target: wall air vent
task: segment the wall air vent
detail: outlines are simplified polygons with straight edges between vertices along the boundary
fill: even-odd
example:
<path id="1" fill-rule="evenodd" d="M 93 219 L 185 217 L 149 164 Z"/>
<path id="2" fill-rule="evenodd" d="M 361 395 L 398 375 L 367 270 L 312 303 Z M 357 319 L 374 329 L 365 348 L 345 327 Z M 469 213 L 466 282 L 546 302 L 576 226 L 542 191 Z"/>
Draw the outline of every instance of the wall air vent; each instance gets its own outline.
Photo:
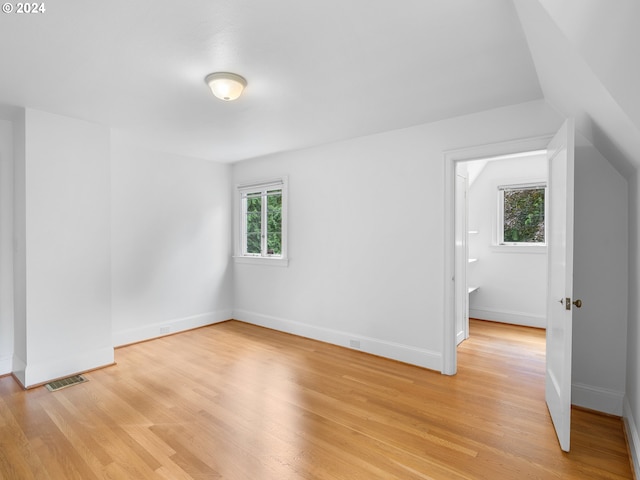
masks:
<path id="1" fill-rule="evenodd" d="M 69 377 L 68 377 L 48 383 L 45 385 L 48 390 L 52 392 L 56 391 L 78 384 L 88 381 L 86 378 L 81 375 L 74 375 Z"/>

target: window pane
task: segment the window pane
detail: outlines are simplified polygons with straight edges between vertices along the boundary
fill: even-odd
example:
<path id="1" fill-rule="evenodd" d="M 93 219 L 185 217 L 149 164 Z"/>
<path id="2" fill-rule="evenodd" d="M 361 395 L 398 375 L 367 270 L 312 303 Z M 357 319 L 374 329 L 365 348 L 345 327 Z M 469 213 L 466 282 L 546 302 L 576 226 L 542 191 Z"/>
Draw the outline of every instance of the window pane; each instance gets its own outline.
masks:
<path id="1" fill-rule="evenodd" d="M 246 235 L 246 253 L 255 254 L 261 254 L 261 238 L 262 218 L 261 214 L 262 204 L 262 197 L 254 197 L 246 199 L 246 211 L 245 215 Z"/>
<path id="2" fill-rule="evenodd" d="M 259 197 L 253 197 L 247 198 L 246 202 L 247 206 L 247 212 L 258 212 L 258 214 L 261 210 L 262 200 L 262 196 L 257 196 Z"/>
<path id="3" fill-rule="evenodd" d="M 545 209 L 545 188 L 537 189 L 508 189 L 504 191 L 504 242 L 509 243 L 545 243 L 544 217 Z"/>
<path id="4" fill-rule="evenodd" d="M 282 197 L 279 195 L 269 195 L 267 199 L 267 255 L 282 255 L 282 239 Z"/>
<path id="5" fill-rule="evenodd" d="M 267 236 L 267 255 L 282 255 L 281 240 L 281 233 L 269 233 Z"/>
<path id="6" fill-rule="evenodd" d="M 252 234 L 247 234 L 246 239 L 246 253 L 251 254 L 261 254 L 261 244 L 260 240 L 261 238 L 260 233 L 250 233 Z"/>

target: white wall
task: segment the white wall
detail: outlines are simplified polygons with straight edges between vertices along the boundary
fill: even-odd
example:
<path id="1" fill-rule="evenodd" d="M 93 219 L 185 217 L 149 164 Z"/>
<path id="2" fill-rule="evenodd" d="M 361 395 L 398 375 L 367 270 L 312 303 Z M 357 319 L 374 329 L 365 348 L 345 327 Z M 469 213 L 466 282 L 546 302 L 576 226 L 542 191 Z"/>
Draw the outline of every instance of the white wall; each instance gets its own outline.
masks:
<path id="1" fill-rule="evenodd" d="M 202 160 L 148 151 L 131 146 L 114 135 L 112 142 L 111 186 L 112 198 L 112 275 L 111 279 L 114 345 L 121 345 L 228 319 L 232 317 L 231 221 L 230 166 Z"/>
<path id="2" fill-rule="evenodd" d="M 351 340 L 358 340 L 363 350 L 439 370 L 442 366 L 444 249 L 444 168 L 443 151 L 453 149 L 549 134 L 559 126 L 560 118 L 545 102 L 533 102 L 299 151 L 274 155 L 234 165 L 234 183 L 285 175 L 289 176 L 289 240 L 290 263 L 288 268 L 257 265 L 235 264 L 235 318 L 347 346 Z"/>
<path id="3" fill-rule="evenodd" d="M 24 249 L 24 279 L 21 274 L 14 277 L 25 284 L 16 286 L 19 301 L 25 301 L 25 312 L 16 316 L 17 330 L 26 328 L 26 349 L 16 347 L 13 367 L 16 375 L 26 387 L 58 377 L 112 363 L 110 292 L 109 151 L 109 130 L 98 125 L 27 108 L 25 114 L 24 179 L 16 175 L 16 194 L 24 204 L 24 211 L 16 204 L 16 214 L 25 217 L 17 223 L 24 222 L 24 240 L 17 233 L 18 250 Z"/>
<path id="4" fill-rule="evenodd" d="M 24 109 L 19 109 L 13 118 L 13 161 L 13 262 L 13 316 L 14 348 L 12 364 L 12 371 L 22 371 L 26 368 L 27 350 L 26 296 L 26 168 L 25 149 L 26 138 L 25 113 Z"/>
<path id="5" fill-rule="evenodd" d="M 143 340 L 231 318 L 233 301 L 231 257 L 231 167 L 202 160 L 140 150 L 123 142 L 105 128 L 74 119 L 29 109 L 20 111 L 14 123 L 1 123 L 2 182 L 15 185 L 15 198 L 9 198 L 12 189 L 2 189 L 0 203 L 1 224 L 11 223 L 11 203 L 14 199 L 15 267 L 13 280 L 10 269 L 3 266 L 0 281 L 2 296 L 14 283 L 15 321 L 10 302 L 2 302 L 0 324 L 0 366 L 5 374 L 12 369 L 24 385 L 31 386 L 55 378 L 113 363 L 113 346 Z M 0 261 L 12 260 L 11 229 L 1 229 Z M 11 164 L 4 161 L 4 153 L 13 145 L 14 178 L 4 175 Z"/>
<path id="6" fill-rule="evenodd" d="M 573 309 L 572 403 L 589 408 L 617 415 L 622 415 L 626 376 L 626 346 L 628 303 L 628 207 L 627 182 L 596 149 L 585 140 L 578 139 L 576 144 L 575 165 L 574 255 L 574 297 L 583 300 L 583 307 Z"/>
<path id="7" fill-rule="evenodd" d="M 469 257 L 479 260 L 468 265 L 468 285 L 481 287 L 476 291 L 469 295 L 469 317 L 543 328 L 546 327 L 547 256 L 545 247 L 534 247 L 527 250 L 523 247 L 497 246 L 498 186 L 547 180 L 547 160 L 545 155 L 493 161 L 489 161 L 469 189 L 469 229 L 479 233 L 469 235 Z"/>
<path id="8" fill-rule="evenodd" d="M 624 413 L 625 423 L 630 450 L 632 454 L 635 471 L 640 473 L 640 357 L 639 353 L 640 339 L 640 294 L 640 257 L 639 253 L 640 237 L 640 198 L 638 173 L 636 172 L 629 180 L 629 288 L 627 340 L 626 385 L 626 394 L 624 404 Z"/>
<path id="9" fill-rule="evenodd" d="M 10 373 L 12 369 L 13 345 L 14 332 L 13 323 L 13 133 L 12 122 L 5 120 L 0 120 L 0 375 Z"/>
<path id="10" fill-rule="evenodd" d="M 640 127 L 640 98 L 637 93 L 637 86 L 640 81 L 640 63 L 629 60 L 637 57 L 637 46 L 640 42 L 640 31 L 637 27 L 637 20 L 640 16 L 640 2 L 633 0 L 617 0 L 613 9 L 610 3 L 597 0 L 566 0 L 562 2 L 551 0 L 539 0 L 541 4 L 565 36 L 591 69 L 619 107 L 623 109 L 636 126 Z"/>

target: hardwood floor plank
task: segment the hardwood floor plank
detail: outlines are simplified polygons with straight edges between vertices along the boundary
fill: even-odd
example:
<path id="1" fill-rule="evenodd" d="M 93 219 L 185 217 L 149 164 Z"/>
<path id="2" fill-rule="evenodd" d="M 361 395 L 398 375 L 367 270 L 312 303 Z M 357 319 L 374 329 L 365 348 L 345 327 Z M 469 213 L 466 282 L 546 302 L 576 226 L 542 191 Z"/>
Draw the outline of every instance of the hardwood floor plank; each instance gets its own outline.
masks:
<path id="1" fill-rule="evenodd" d="M 43 388 L 23 392 L 10 377 L 0 378 L 0 479 L 165 479 L 290 480 L 396 479 L 400 480 L 551 479 L 632 479 L 621 420 L 576 409 L 572 413 L 572 450 L 568 455 L 560 451 L 544 400 L 544 331 L 472 320 L 471 337 L 459 347 L 459 373 L 454 377 L 362 353 L 233 321 L 118 349 L 116 353 L 117 365 L 86 374 L 90 381 L 52 394 Z"/>

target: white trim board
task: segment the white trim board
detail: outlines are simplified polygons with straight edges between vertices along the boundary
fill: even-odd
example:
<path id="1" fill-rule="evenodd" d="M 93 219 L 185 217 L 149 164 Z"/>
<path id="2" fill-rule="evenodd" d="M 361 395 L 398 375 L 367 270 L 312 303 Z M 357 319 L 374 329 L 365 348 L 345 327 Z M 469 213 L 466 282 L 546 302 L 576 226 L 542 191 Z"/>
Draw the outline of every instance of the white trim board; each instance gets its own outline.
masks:
<path id="1" fill-rule="evenodd" d="M 441 357 L 439 353 L 416 347 L 364 336 L 352 333 L 315 326 L 294 321 L 261 314 L 244 310 L 234 310 L 234 319 L 247 323 L 340 346 L 426 368 L 437 371 L 441 371 Z M 351 347 L 355 341 L 360 348 Z"/>
<path id="2" fill-rule="evenodd" d="M 627 440 L 634 472 L 634 478 L 638 478 L 640 474 L 640 433 L 636 422 L 633 416 L 631 408 L 626 397 L 624 398 L 624 413 L 623 418 Z"/>
<path id="3" fill-rule="evenodd" d="M 232 311 L 228 309 L 216 311 L 180 318 L 167 320 L 135 328 L 113 332 L 113 341 L 114 347 L 122 346 L 172 334 L 218 323 L 228 320 L 232 318 Z"/>
<path id="4" fill-rule="evenodd" d="M 624 392 L 573 382 L 571 390 L 571 403 L 577 406 L 604 413 L 617 416 L 622 416 L 623 410 Z"/>
<path id="5" fill-rule="evenodd" d="M 539 328 L 546 328 L 546 316 L 542 315 L 532 315 L 526 312 L 519 312 L 485 308 L 469 308 L 469 317 L 478 319 L 510 324 Z"/>

